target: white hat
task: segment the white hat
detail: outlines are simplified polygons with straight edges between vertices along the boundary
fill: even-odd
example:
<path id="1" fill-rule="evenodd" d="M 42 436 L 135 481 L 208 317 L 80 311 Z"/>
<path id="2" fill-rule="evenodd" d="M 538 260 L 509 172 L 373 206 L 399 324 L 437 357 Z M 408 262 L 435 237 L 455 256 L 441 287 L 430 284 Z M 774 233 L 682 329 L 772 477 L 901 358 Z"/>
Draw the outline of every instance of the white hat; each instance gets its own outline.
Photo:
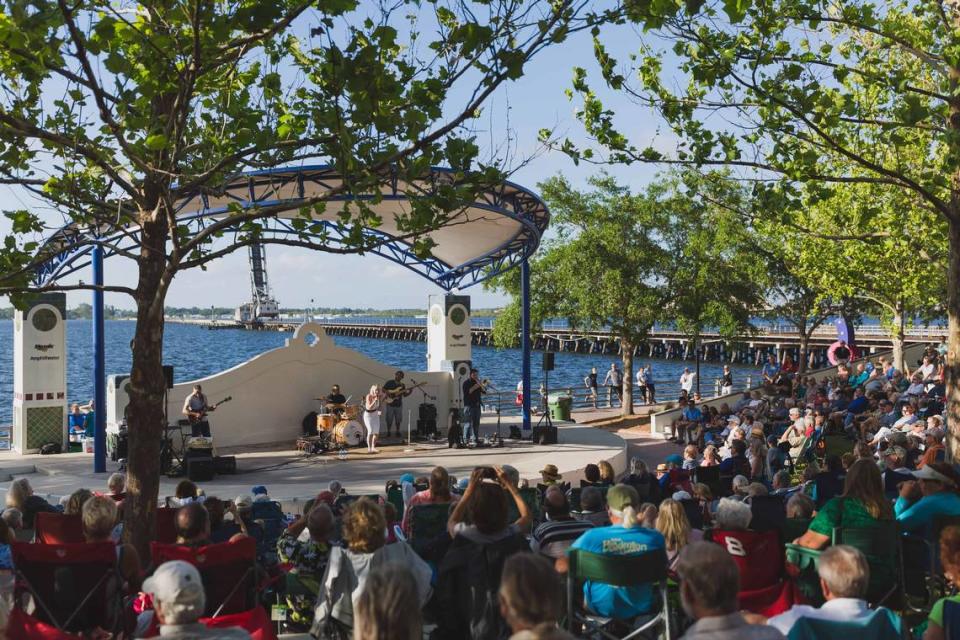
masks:
<path id="1" fill-rule="evenodd" d="M 956 486 L 954 480 L 934 469 L 929 464 L 918 470 L 913 472 L 914 477 L 919 480 L 927 480 L 938 481 L 948 486 L 952 487 Z"/>
<path id="2" fill-rule="evenodd" d="M 674 493 L 671 497 L 673 500 L 678 502 L 691 499 L 693 497 L 686 491 L 681 490 Z"/>
<path id="3" fill-rule="evenodd" d="M 733 423 L 740 424 L 740 418 L 736 415 L 730 415 L 727 419 L 728 423 L 732 422 Z"/>
<path id="4" fill-rule="evenodd" d="M 198 618 L 203 614 L 205 606 L 205 594 L 200 575 L 196 568 L 188 562 L 176 560 L 166 562 L 160 565 L 152 575 L 144 581 L 142 589 L 145 593 L 149 593 L 155 601 L 161 601 L 164 612 L 172 614 L 180 614 L 184 613 L 193 614 Z"/>

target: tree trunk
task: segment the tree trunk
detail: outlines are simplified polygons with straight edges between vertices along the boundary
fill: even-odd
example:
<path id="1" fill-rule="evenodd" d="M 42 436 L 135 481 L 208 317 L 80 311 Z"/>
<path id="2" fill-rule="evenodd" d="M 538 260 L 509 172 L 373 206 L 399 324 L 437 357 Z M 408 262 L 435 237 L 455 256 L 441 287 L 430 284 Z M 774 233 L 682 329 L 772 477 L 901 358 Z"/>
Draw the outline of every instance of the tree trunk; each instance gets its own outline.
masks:
<path id="1" fill-rule="evenodd" d="M 623 375 L 622 388 L 623 397 L 622 406 L 622 416 L 627 417 L 633 415 L 634 411 L 633 402 L 633 357 L 634 347 L 631 341 L 625 338 L 621 337 L 621 354 Z"/>
<path id="2" fill-rule="evenodd" d="M 903 365 L 905 336 L 904 325 L 904 304 L 902 298 L 896 302 L 893 320 L 892 346 L 893 358 L 893 364 L 896 369 L 900 371 L 904 371 Z"/>
<path id="3" fill-rule="evenodd" d="M 951 461 L 960 463 L 960 447 L 957 442 L 960 437 L 960 218 L 956 214 L 949 221 L 949 252 L 947 278 L 948 348 L 945 366 L 947 407 L 946 414 L 948 430 L 947 445 Z"/>
<path id="4" fill-rule="evenodd" d="M 130 388 L 127 482 L 127 498 L 124 502 L 125 507 L 124 540 L 134 545 L 145 563 L 149 558 L 149 542 L 155 538 L 155 520 L 159 489 L 161 440 L 165 432 L 165 407 L 166 385 L 162 367 L 162 351 L 164 328 L 164 300 L 169 283 L 166 271 L 166 241 L 168 232 L 166 220 L 161 213 L 153 220 L 142 223 L 142 244 L 138 261 L 139 277 L 136 291 L 137 321 L 132 347 L 133 352 Z"/>

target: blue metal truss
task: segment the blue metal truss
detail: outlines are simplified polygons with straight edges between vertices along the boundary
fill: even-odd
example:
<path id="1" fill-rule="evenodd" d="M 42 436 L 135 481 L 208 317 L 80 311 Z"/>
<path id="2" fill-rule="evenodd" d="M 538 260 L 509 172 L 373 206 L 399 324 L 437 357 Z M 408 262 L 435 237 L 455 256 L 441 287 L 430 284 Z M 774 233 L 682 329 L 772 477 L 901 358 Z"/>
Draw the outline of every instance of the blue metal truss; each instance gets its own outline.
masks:
<path id="1" fill-rule="evenodd" d="M 433 256 L 418 257 L 408 242 L 373 228 L 363 228 L 363 235 L 372 253 L 408 268 L 446 290 L 463 289 L 476 285 L 519 264 L 536 250 L 549 221 L 549 213 L 545 205 L 535 194 L 513 183 L 505 182 L 483 191 L 472 203 L 463 203 L 462 208 L 513 219 L 519 223 L 517 233 L 505 243 L 491 251 L 458 265 L 451 265 Z M 300 209 L 314 191 L 330 190 L 340 185 L 340 174 L 328 165 L 296 168 L 282 168 L 241 174 L 222 187 L 217 197 L 230 199 L 232 207 L 247 210 L 252 208 L 288 204 L 290 210 Z M 135 227 L 107 236 L 100 237 L 95 230 L 68 225 L 54 233 L 40 249 L 40 253 L 51 253 L 50 257 L 35 270 L 35 285 L 44 287 L 91 264 L 91 253 L 94 245 L 103 245 L 105 258 L 123 252 L 135 252 L 139 247 L 139 232 Z M 308 222 L 309 231 L 297 231 L 291 218 L 271 217 L 257 222 L 262 228 L 261 241 L 269 243 L 293 237 L 300 242 L 315 243 L 318 250 L 350 248 L 346 235 L 349 230 L 332 222 L 319 220 Z M 455 172 L 438 168 L 433 170 L 429 178 L 403 189 L 394 175 L 386 180 L 380 196 L 337 196 L 328 201 L 408 201 L 416 198 L 418 194 L 431 195 L 442 185 L 454 184 Z M 177 209 L 177 223 L 188 227 L 191 233 L 199 231 L 211 220 L 230 215 L 230 207 L 210 207 L 210 198 L 203 194 L 182 196 Z M 277 200 L 278 192 L 287 192 L 292 184 L 297 197 Z M 240 228 L 228 229 L 224 233 L 242 236 Z"/>

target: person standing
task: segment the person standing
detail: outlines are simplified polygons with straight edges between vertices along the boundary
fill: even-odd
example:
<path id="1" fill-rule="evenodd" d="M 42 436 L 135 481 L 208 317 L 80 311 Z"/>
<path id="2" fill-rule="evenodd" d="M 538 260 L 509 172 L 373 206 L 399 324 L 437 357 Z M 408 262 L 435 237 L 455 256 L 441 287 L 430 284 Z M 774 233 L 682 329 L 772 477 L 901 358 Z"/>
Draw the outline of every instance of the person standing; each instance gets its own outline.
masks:
<path id="1" fill-rule="evenodd" d="M 597 369 L 593 367 L 588 375 L 583 379 L 587 390 L 587 399 L 591 400 L 593 408 L 597 410 L 598 394 L 598 376 Z"/>
<path id="2" fill-rule="evenodd" d="M 607 388 L 607 399 L 608 407 L 613 407 L 612 403 L 614 393 L 622 405 L 622 372 L 617 368 L 617 364 L 613 362 L 604 379 L 604 384 Z"/>
<path id="3" fill-rule="evenodd" d="M 652 365 L 648 363 L 644 368 L 646 383 L 647 396 L 646 400 L 647 404 L 656 404 L 655 395 L 655 386 L 654 375 L 652 369 Z"/>
<path id="4" fill-rule="evenodd" d="M 733 380 L 731 371 L 729 365 L 724 364 L 723 371 L 721 378 L 721 395 L 730 395 L 733 391 Z"/>
<path id="5" fill-rule="evenodd" d="M 688 367 L 684 369 L 679 381 L 681 390 L 685 392 L 687 396 L 691 395 L 696 375 Z"/>
<path id="6" fill-rule="evenodd" d="M 466 431 L 464 440 L 468 443 L 476 444 L 479 436 L 479 432 L 481 413 L 482 395 L 486 392 L 483 384 L 480 380 L 478 370 L 471 367 L 469 378 L 463 382 L 462 389 Z"/>
<path id="7" fill-rule="evenodd" d="M 193 386 L 193 391 L 185 400 L 182 411 L 183 415 L 187 416 L 191 425 L 192 437 L 202 436 L 207 438 L 211 437 L 210 426 L 206 417 L 209 412 L 213 410 L 208 404 L 206 396 L 202 392 L 201 385 L 198 384 Z"/>
<path id="8" fill-rule="evenodd" d="M 368 453 L 377 453 L 376 442 L 379 435 L 381 410 L 382 405 L 386 398 L 378 385 L 372 385 L 368 393 L 364 398 L 363 422 L 367 433 L 366 437 L 368 449 Z"/>
<path id="9" fill-rule="evenodd" d="M 398 437 L 402 434 L 401 433 L 403 399 L 411 394 L 413 390 L 406 388 L 403 382 L 404 374 L 401 370 L 395 372 L 394 379 L 385 382 L 383 386 L 383 391 L 385 395 L 384 401 L 386 405 L 385 412 L 385 418 L 387 429 L 387 435 L 389 438 L 394 428 Z"/>
<path id="10" fill-rule="evenodd" d="M 636 381 L 641 401 L 645 404 L 647 403 L 648 392 L 647 387 L 647 376 L 646 369 L 641 365 L 638 369 L 636 376 Z"/>

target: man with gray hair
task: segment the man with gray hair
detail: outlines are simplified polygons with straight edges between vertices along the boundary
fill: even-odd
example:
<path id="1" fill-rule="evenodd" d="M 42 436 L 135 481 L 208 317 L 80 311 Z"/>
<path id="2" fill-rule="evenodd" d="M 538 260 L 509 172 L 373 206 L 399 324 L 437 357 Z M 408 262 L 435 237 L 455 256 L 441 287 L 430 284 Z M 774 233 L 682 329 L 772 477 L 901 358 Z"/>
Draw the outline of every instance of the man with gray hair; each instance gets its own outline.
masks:
<path id="1" fill-rule="evenodd" d="M 251 636 L 244 630 L 237 628 L 208 628 L 197 621 L 204 613 L 206 603 L 204 588 L 199 573 L 193 565 L 183 561 L 170 561 L 160 565 L 151 577 L 144 581 L 142 591 L 151 595 L 154 609 L 154 615 L 160 629 L 160 635 L 166 640 L 250 640 Z"/>
<path id="2" fill-rule="evenodd" d="M 730 498 L 723 498 L 719 501 L 715 519 L 715 526 L 717 530 L 733 531 L 746 530 L 749 526 L 752 516 L 752 514 L 750 506 L 738 500 Z"/>
<path id="3" fill-rule="evenodd" d="M 680 578 L 680 596 L 682 606 L 687 615 L 698 621 L 682 636 L 682 640 L 782 640 L 784 636 L 773 627 L 749 623 L 738 611 L 738 595 L 740 583 L 738 566 L 721 546 L 708 542 L 694 542 L 684 547 L 679 556 L 677 571 Z"/>
<path id="4" fill-rule="evenodd" d="M 866 598 L 869 581 L 869 566 L 864 554 L 854 547 L 843 545 L 836 545 L 827 548 L 819 557 L 818 570 L 822 592 L 826 601 L 821 607 L 817 608 L 806 605 L 795 605 L 787 611 L 768 620 L 767 624 L 787 636 L 794 624 L 802 617 L 843 622 L 854 622 L 873 615 L 875 611 L 869 608 Z M 759 623 L 759 618 L 751 618 Z"/>

